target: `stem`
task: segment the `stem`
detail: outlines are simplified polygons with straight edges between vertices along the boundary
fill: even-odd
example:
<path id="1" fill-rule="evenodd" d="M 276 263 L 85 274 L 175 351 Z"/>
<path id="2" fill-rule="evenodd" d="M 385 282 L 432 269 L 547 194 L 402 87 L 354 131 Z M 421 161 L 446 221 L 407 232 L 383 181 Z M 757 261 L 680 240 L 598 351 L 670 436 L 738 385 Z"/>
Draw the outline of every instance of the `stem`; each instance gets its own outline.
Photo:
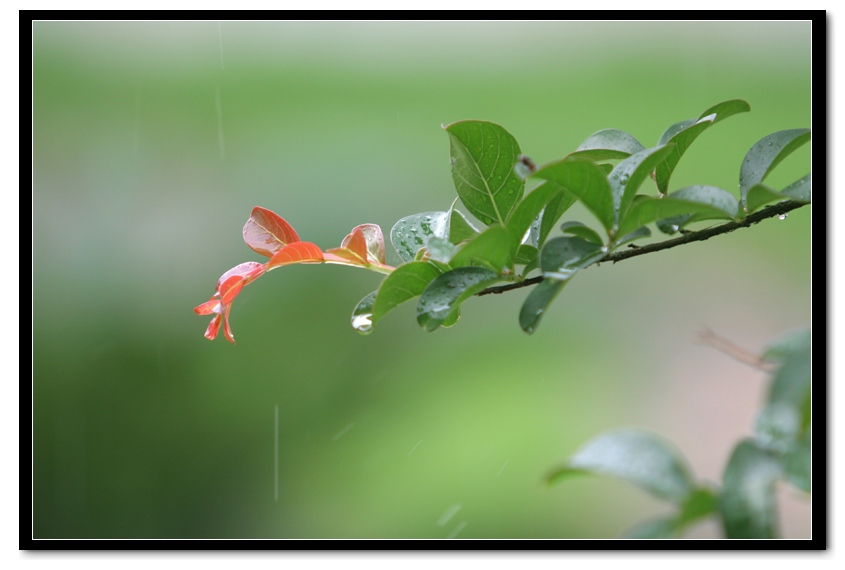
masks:
<path id="1" fill-rule="evenodd" d="M 792 201 L 785 201 L 765 208 L 747 216 L 744 220 L 737 222 L 731 222 L 689 233 L 676 238 L 656 243 L 611 253 L 596 263 L 617 262 L 634 257 L 667 249 L 693 242 L 706 240 L 712 237 L 732 232 L 737 229 L 749 227 L 766 219 L 781 215 L 809 204 Z M 541 275 L 520 282 L 501 286 L 490 287 L 476 294 L 478 296 L 503 293 L 512 290 L 537 284 L 545 278 Z"/>

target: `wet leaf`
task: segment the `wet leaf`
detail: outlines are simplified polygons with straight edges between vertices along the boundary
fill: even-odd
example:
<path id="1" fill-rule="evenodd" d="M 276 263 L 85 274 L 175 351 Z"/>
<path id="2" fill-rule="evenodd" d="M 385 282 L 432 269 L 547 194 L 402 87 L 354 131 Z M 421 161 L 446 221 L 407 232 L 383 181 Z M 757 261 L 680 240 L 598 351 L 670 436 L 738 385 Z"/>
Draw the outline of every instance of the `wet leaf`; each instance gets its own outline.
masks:
<path id="1" fill-rule="evenodd" d="M 385 246 L 383 234 L 381 228 L 376 224 L 368 224 L 357 225 L 351 232 L 341 243 L 341 247 L 348 248 L 356 252 L 357 255 L 362 256 L 371 263 L 385 264 Z"/>
<path id="2" fill-rule="evenodd" d="M 360 333 L 366 335 L 371 333 L 373 329 L 373 323 L 372 319 L 374 302 L 378 291 L 373 291 L 367 295 L 358 303 L 353 311 L 351 318 L 351 323 L 353 328 Z"/>
<path id="3" fill-rule="evenodd" d="M 621 237 L 614 241 L 614 247 L 619 247 L 633 241 L 651 236 L 651 231 L 646 227 L 641 227 Z"/>
<path id="4" fill-rule="evenodd" d="M 279 250 L 287 244 L 300 241 L 299 237 L 290 224 L 274 212 L 261 207 L 255 207 L 243 229 L 243 236 L 247 245 L 259 254 L 271 257 Z"/>
<path id="5" fill-rule="evenodd" d="M 646 490 L 658 497 L 681 503 L 687 499 L 695 488 L 684 458 L 669 443 L 655 435 L 633 430 L 620 430 L 601 435 L 581 447 L 569 460 L 565 466 L 553 472 L 546 478 L 551 485 L 573 474 L 585 473 L 606 474 L 617 476 Z"/>
<path id="6" fill-rule="evenodd" d="M 809 203 L 811 202 L 811 174 L 808 174 L 790 185 L 780 192 L 782 195 L 790 199 L 798 202 Z"/>
<path id="7" fill-rule="evenodd" d="M 570 156 L 576 155 L 589 158 L 595 161 L 625 158 L 644 149 L 643 145 L 628 133 L 617 129 L 604 129 L 593 134 L 584 141 Z"/>
<path id="8" fill-rule="evenodd" d="M 566 158 L 561 161 L 546 166 L 535 173 L 533 177 L 552 181 L 562 186 L 581 200 L 588 209 L 595 214 L 606 230 L 611 231 L 614 222 L 613 201 L 609 184 L 603 170 L 590 160 L 576 156 Z"/>
<path id="9" fill-rule="evenodd" d="M 615 218 L 616 223 L 624 217 L 631 205 L 638 189 L 659 163 L 663 162 L 673 149 L 674 144 L 668 143 L 667 145 L 643 150 L 625 159 L 616 166 L 608 177 L 613 199 Z"/>
<path id="10" fill-rule="evenodd" d="M 543 210 L 535 224 L 536 224 L 536 236 L 534 233 L 534 224 L 532 224 L 532 240 L 537 248 L 541 248 L 560 218 L 576 201 L 576 196 L 562 187 L 554 182 L 546 181 L 543 185 L 551 185 L 563 190 L 551 199 Z"/>
<path id="11" fill-rule="evenodd" d="M 782 402 L 775 402 L 765 407 L 757 416 L 755 426 L 757 444 L 760 448 L 777 453 L 786 453 L 795 447 L 801 431 L 801 414 L 798 408 Z"/>
<path id="12" fill-rule="evenodd" d="M 310 242 L 303 242 L 299 242 L 291 243 L 277 251 L 266 265 L 266 270 L 269 271 L 278 267 L 285 265 L 300 263 L 320 263 L 324 261 L 324 255 L 318 246 Z"/>
<path id="13" fill-rule="evenodd" d="M 607 248 L 595 243 L 587 241 L 578 237 L 559 237 L 548 241 L 540 253 L 540 266 L 547 278 L 563 280 L 569 279 L 576 272 L 599 260 L 607 254 Z"/>
<path id="14" fill-rule="evenodd" d="M 536 261 L 540 251 L 535 247 L 527 244 L 522 244 L 518 251 L 514 262 L 517 265 L 528 265 Z"/>
<path id="15" fill-rule="evenodd" d="M 379 289 L 374 302 L 371 320 L 374 325 L 389 312 L 402 303 L 420 295 L 436 277 L 442 272 L 430 262 L 414 261 L 399 266 L 383 281 Z"/>
<path id="16" fill-rule="evenodd" d="M 514 255 L 522 242 L 523 238 L 533 222 L 541 213 L 546 206 L 559 193 L 564 192 L 560 187 L 553 184 L 545 183 L 538 187 L 522 200 L 515 210 L 508 223 L 507 228 L 510 233 L 511 239 L 510 248 Z"/>
<path id="17" fill-rule="evenodd" d="M 639 524 L 626 533 L 627 538 L 636 539 L 660 539 L 673 538 L 676 534 L 677 520 L 673 517 L 657 519 Z"/>
<path id="18" fill-rule="evenodd" d="M 738 113 L 750 111 L 750 106 L 743 100 L 730 100 L 718 104 L 708 109 L 697 119 L 691 119 L 674 124 L 661 136 L 658 146 L 674 142 L 675 146 L 663 162 L 657 165 L 655 172 L 655 178 L 658 189 L 663 195 L 667 193 L 670 178 L 680 159 L 691 144 L 704 130 L 726 118 Z"/>
<path id="19" fill-rule="evenodd" d="M 425 212 L 401 218 L 392 228 L 390 234 L 391 242 L 402 260 L 406 262 L 413 261 L 417 253 L 423 248 L 430 237 L 447 238 L 449 234 L 449 212 Z"/>
<path id="20" fill-rule="evenodd" d="M 700 487 L 692 492 L 683 503 L 681 510 L 677 518 L 677 525 L 679 529 L 684 527 L 695 521 L 708 516 L 717 512 L 719 507 L 718 498 L 714 492 L 708 488 Z"/>
<path id="21" fill-rule="evenodd" d="M 740 179 L 741 201 L 745 204 L 747 192 L 755 185 L 761 183 L 778 164 L 797 149 L 809 141 L 811 137 L 811 129 L 790 129 L 772 133 L 753 145 L 744 158 L 740 172 Z"/>
<path id="22" fill-rule="evenodd" d="M 457 324 L 460 318 L 460 306 L 457 306 L 450 314 L 447 318 L 441 325 L 444 328 L 449 328 Z"/>
<path id="23" fill-rule="evenodd" d="M 458 195 L 469 212 L 488 225 L 495 222 L 505 226 L 512 212 L 522 197 L 524 189 L 524 180 L 515 173 L 514 168 L 519 159 L 520 149 L 514 137 L 498 124 L 482 121 L 468 120 L 453 123 L 445 127 L 450 139 L 453 178 Z"/>
<path id="24" fill-rule="evenodd" d="M 649 198 L 638 201 L 630 210 L 621 223 L 617 233 L 623 235 L 657 220 L 685 214 L 696 214 L 695 219 L 731 219 L 737 217 L 738 205 L 736 198 L 728 192 L 719 188 L 707 186 L 692 186 L 673 193 L 662 199 Z"/>
<path id="25" fill-rule="evenodd" d="M 454 255 L 449 263 L 451 267 L 455 268 L 473 265 L 487 267 L 500 274 L 504 268 L 512 265 L 513 261 L 512 257 L 514 253 L 510 249 L 510 233 L 504 228 L 498 225 L 490 227 L 467 243 Z"/>
<path id="26" fill-rule="evenodd" d="M 461 242 L 472 238 L 480 232 L 474 227 L 461 212 L 453 207 L 450 211 L 450 220 L 449 241 L 455 245 Z"/>
<path id="27" fill-rule="evenodd" d="M 746 210 L 749 214 L 754 212 L 764 205 L 772 202 L 785 200 L 789 198 L 763 184 L 756 184 L 747 191 L 746 198 Z"/>
<path id="28" fill-rule="evenodd" d="M 575 221 L 569 221 L 562 224 L 561 231 L 581 238 L 592 243 L 594 243 L 600 246 L 603 245 L 603 240 L 599 234 L 581 222 Z"/>
<path id="29" fill-rule="evenodd" d="M 811 493 L 811 470 L 812 466 L 811 449 L 812 448 L 808 437 L 806 440 L 802 441 L 786 456 L 785 461 L 786 477 L 789 482 L 797 488 L 807 493 Z"/>
<path id="30" fill-rule="evenodd" d="M 676 233 L 693 219 L 694 214 L 687 214 L 661 219 L 656 221 L 656 225 L 659 230 L 665 234 L 672 235 Z"/>
<path id="31" fill-rule="evenodd" d="M 543 315 L 546 311 L 548 307 L 568 282 L 554 279 L 544 279 L 533 288 L 524 302 L 521 308 L 519 316 L 519 323 L 522 330 L 529 334 L 533 334 L 536 330 Z"/>
<path id="32" fill-rule="evenodd" d="M 448 265 L 453 257 L 459 250 L 459 248 L 446 239 L 435 237 L 430 237 L 427 242 L 426 247 L 429 259 Z"/>
<path id="33" fill-rule="evenodd" d="M 774 492 L 774 484 L 783 474 L 782 464 L 770 454 L 756 446 L 753 440 L 746 439 L 737 445 L 730 458 L 723 479 L 723 488 L 720 506 L 725 533 L 728 538 L 776 538 L 776 506 Z"/>
<path id="34" fill-rule="evenodd" d="M 460 267 L 439 276 L 432 281 L 422 294 L 417 307 L 417 319 L 420 325 L 430 331 L 434 331 L 445 322 L 448 322 L 452 312 L 458 308 L 463 301 L 478 292 L 493 284 L 504 280 L 494 272 L 488 269 L 479 267 Z"/>

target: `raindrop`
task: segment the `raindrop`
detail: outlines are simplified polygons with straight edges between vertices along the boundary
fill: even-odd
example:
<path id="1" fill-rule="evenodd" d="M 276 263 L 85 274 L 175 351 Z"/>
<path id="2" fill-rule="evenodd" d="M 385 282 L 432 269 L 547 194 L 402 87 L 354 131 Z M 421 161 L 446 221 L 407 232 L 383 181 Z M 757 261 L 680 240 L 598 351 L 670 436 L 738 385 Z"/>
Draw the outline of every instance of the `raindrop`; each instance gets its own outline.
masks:
<path id="1" fill-rule="evenodd" d="M 371 332 L 373 328 L 371 318 L 373 313 L 366 313 L 357 315 L 353 318 L 352 322 L 352 326 L 359 332 L 363 334 L 367 334 Z"/>
<path id="2" fill-rule="evenodd" d="M 675 224 L 674 224 L 670 226 L 672 231 L 675 232 L 676 232 L 679 230 L 679 226 Z"/>
<path id="3" fill-rule="evenodd" d="M 779 220 L 785 220 L 787 218 L 788 214 L 782 214 L 778 216 Z"/>
<path id="4" fill-rule="evenodd" d="M 492 223 L 492 219 L 490 218 L 485 218 L 485 222 L 486 224 L 490 224 Z"/>
<path id="5" fill-rule="evenodd" d="M 453 165 L 456 163 L 456 159 L 454 157 L 450 157 L 450 164 Z"/>
<path id="6" fill-rule="evenodd" d="M 509 189 L 508 192 L 508 194 L 512 195 L 514 192 L 514 190 L 513 189 Z"/>
<path id="7" fill-rule="evenodd" d="M 622 175 L 622 177 L 620 179 L 621 184 L 627 184 L 629 177 L 628 175 Z"/>

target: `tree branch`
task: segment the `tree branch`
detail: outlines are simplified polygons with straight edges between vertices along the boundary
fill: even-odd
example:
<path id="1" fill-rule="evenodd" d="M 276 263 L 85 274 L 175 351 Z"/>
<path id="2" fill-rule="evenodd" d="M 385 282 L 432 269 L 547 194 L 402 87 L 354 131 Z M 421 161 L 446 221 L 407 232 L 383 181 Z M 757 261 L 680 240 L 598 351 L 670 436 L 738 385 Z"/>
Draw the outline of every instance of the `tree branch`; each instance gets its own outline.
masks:
<path id="1" fill-rule="evenodd" d="M 597 263 L 617 262 L 634 257 L 667 249 L 693 242 L 706 240 L 712 237 L 732 232 L 737 229 L 749 227 L 766 219 L 784 215 L 790 211 L 808 205 L 804 203 L 792 201 L 785 201 L 765 208 L 747 216 L 742 222 L 731 222 L 693 232 L 687 233 L 679 237 L 640 247 L 630 245 L 628 250 L 610 253 Z M 512 290 L 534 285 L 543 281 L 544 277 L 540 275 L 520 282 L 501 286 L 489 287 L 476 294 L 478 296 L 503 293 Z"/>

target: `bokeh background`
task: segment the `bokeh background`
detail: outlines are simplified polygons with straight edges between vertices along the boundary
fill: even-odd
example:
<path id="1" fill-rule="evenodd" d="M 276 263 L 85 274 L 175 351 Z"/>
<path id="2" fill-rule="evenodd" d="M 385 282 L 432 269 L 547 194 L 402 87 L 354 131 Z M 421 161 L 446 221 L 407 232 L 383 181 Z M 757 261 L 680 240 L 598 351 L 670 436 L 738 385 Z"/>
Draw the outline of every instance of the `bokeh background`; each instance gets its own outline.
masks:
<path id="1" fill-rule="evenodd" d="M 777 130 L 810 126 L 810 23 L 250 23 L 246 22 L 144 23 L 35 22 L 33 26 L 33 362 L 33 536 L 37 538 L 446 538 L 618 537 L 639 521 L 672 510 L 640 490 L 607 477 L 578 478 L 548 489 L 541 478 L 592 436 L 616 427 L 638 427 L 662 434 L 683 450 L 700 479 L 718 483 L 734 442 L 749 433 L 765 392 L 766 376 L 697 341 L 705 326 L 755 353 L 776 335 L 810 324 L 810 206 L 714 240 L 587 270 L 568 285 L 532 337 L 519 330 L 516 317 L 527 290 L 468 301 L 458 326 L 428 334 L 415 323 L 413 302 L 388 315 L 367 338 L 352 330 L 348 317 L 359 299 L 377 287 L 380 275 L 340 266 L 292 266 L 275 271 L 244 290 L 231 313 L 237 345 L 202 338 L 208 320 L 191 310 L 210 296 L 219 275 L 241 261 L 262 260 L 242 242 L 241 227 L 256 204 L 285 216 L 304 239 L 332 248 L 358 223 L 378 223 L 386 232 L 403 215 L 448 208 L 454 197 L 444 123 L 475 117 L 504 125 L 538 164 L 559 159 L 599 128 L 622 128 L 652 147 L 666 127 L 729 98 L 746 98 L 753 110 L 719 124 L 696 140 L 673 175 L 672 189 L 703 183 L 735 191 L 743 153 L 760 138 Z M 810 499 L 785 487 L 777 489 L 783 536 L 810 537 Z M 781 188 L 809 171 L 810 146 L 792 155 L 768 180 Z M 689 537 L 720 536 L 713 520 L 694 528 Z M 597 225 L 587 212 L 576 207 L 563 217 Z"/>

